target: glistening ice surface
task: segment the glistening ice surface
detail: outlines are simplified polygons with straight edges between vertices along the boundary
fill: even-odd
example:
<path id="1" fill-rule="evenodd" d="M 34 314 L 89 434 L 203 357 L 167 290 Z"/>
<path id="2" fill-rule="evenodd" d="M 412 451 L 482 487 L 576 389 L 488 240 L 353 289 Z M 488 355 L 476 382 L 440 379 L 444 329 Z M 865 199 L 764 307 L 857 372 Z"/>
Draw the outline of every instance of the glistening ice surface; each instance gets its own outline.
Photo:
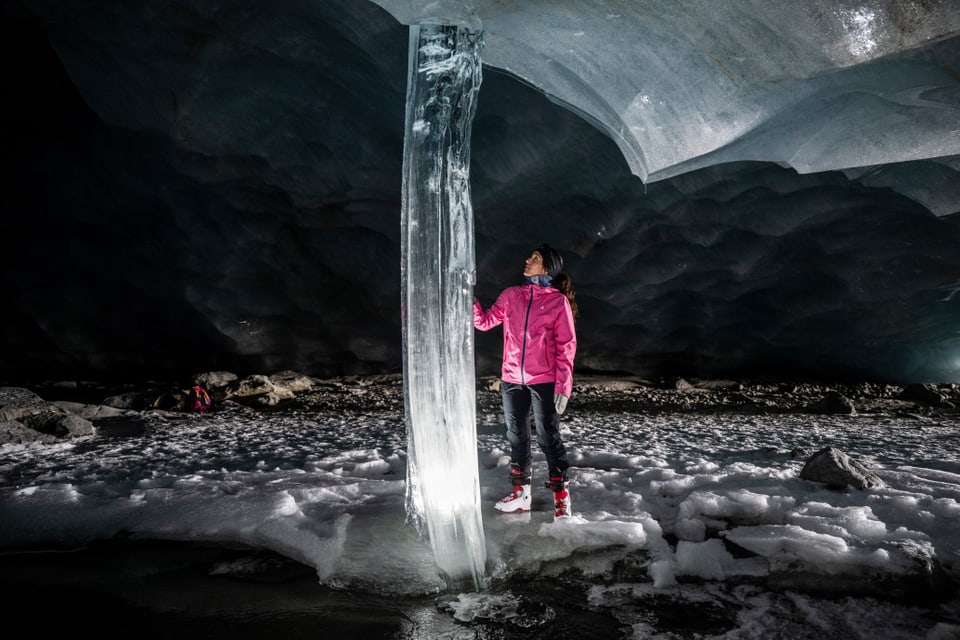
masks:
<path id="1" fill-rule="evenodd" d="M 479 491 L 474 447 L 476 442 L 475 373 L 472 313 L 474 270 L 474 228 L 469 186 L 470 134 L 481 77 L 482 35 L 461 28 L 435 25 L 411 28 L 404 166 L 402 232 L 402 279 L 405 401 L 408 434 L 408 513 L 420 530 L 428 535 L 437 563 L 452 585 L 464 583 L 479 589 L 484 583 L 485 543 L 479 513 Z"/>
<path id="2" fill-rule="evenodd" d="M 615 141 L 634 173 L 644 179 L 659 179 L 722 162 L 757 159 L 778 162 L 804 173 L 957 155 L 960 135 L 955 125 L 959 96 L 956 83 L 911 50 L 960 34 L 960 11 L 954 2 L 916 2 L 912 0 L 856 0 L 692 2 L 599 0 L 580 3 L 534 0 L 507 7 L 497 0 L 435 3 L 429 0 L 373 0 L 407 25 L 439 20 L 469 24 L 488 33 L 485 63 L 511 72 L 582 115 Z"/>
<path id="3" fill-rule="evenodd" d="M 327 380 L 278 408 L 257 410 L 230 402 L 206 416 L 152 411 L 141 414 L 147 425 L 142 435 L 110 436 L 105 424 L 100 436 L 54 446 L 4 446 L 0 451 L 0 549 L 71 546 L 125 532 L 132 537 L 248 544 L 273 550 L 311 566 L 320 584 L 334 586 L 379 611 L 385 595 L 406 614 L 389 638 L 458 637 L 456 629 L 484 638 L 547 637 L 565 632 L 584 638 L 700 637 L 705 638 L 924 638 L 933 629 L 955 633 L 960 617 L 956 588 L 960 564 L 960 443 L 954 413 L 931 412 L 912 402 L 890 399 L 882 411 L 846 390 L 860 408 L 859 415 L 818 415 L 800 411 L 764 413 L 761 408 L 790 395 L 774 387 L 654 392 L 636 380 L 592 380 L 580 377 L 563 421 L 572 462 L 573 520 L 553 524 L 548 491 L 534 497 L 533 513 L 511 518 L 491 508 L 507 487 L 508 460 L 498 395 L 483 381 L 478 392 L 478 463 L 490 585 L 480 593 L 448 592 L 428 546 L 404 520 L 406 445 L 400 378 Z M 837 447 L 875 472 L 885 485 L 877 489 L 836 491 L 797 477 L 806 456 L 825 446 Z M 221 615 L 230 615 L 230 602 L 203 603 Z M 173 595 L 153 592 L 155 607 L 162 608 Z M 534 465 L 535 481 L 547 472 L 539 454 Z M 268 598 L 243 615 L 265 615 Z"/>

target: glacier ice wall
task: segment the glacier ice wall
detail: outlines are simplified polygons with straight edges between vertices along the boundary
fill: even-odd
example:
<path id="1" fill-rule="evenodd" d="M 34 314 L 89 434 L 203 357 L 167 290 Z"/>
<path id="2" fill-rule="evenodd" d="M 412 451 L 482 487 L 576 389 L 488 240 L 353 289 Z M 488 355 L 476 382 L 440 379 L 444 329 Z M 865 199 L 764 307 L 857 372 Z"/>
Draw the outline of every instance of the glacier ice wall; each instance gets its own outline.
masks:
<path id="1" fill-rule="evenodd" d="M 633 172 L 648 182 L 721 162 L 756 160 L 776 162 L 804 173 L 958 155 L 960 151 L 960 129 L 956 126 L 960 97 L 955 58 L 948 67 L 932 62 L 923 48 L 960 34 L 960 8 L 954 1 L 920 2 L 913 0 L 861 0 L 694 2 L 598 0 L 578 3 L 533 0 L 508 7 L 495 0 L 448 1 L 373 0 L 406 25 L 433 19 L 481 24 L 487 34 L 486 64 L 504 69 L 587 118 L 616 142 Z"/>

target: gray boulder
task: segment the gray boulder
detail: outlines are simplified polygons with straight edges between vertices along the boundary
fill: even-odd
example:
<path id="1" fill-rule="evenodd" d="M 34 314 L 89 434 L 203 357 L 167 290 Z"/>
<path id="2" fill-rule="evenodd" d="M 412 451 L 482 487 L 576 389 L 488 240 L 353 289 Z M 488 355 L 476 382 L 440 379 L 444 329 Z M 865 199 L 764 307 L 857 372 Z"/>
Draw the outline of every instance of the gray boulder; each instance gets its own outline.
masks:
<path id="1" fill-rule="evenodd" d="M 200 373 L 192 377 L 193 384 L 199 385 L 208 390 L 225 388 L 238 380 L 238 376 L 232 372 L 222 371 L 209 371 L 211 372 Z"/>
<path id="2" fill-rule="evenodd" d="M 93 424 L 89 420 L 73 414 L 51 402 L 46 401 L 28 389 L 16 387 L 0 387 L 0 444 L 40 442 L 50 443 L 73 438 L 93 435 L 95 431 Z"/>
<path id="3" fill-rule="evenodd" d="M 953 408 L 954 404 L 947 399 L 934 385 L 917 383 L 907 385 L 904 389 L 901 395 L 902 399 L 942 408 Z"/>
<path id="4" fill-rule="evenodd" d="M 833 447 L 826 447 L 817 452 L 807 460 L 800 473 L 800 479 L 823 483 L 832 488 L 844 489 L 850 486 L 859 489 L 882 487 L 883 483 L 881 479 L 859 462 L 850 458 L 843 452 Z"/>
<path id="5" fill-rule="evenodd" d="M 299 393 L 313 389 L 315 385 L 315 379 L 292 371 L 282 371 L 269 376 L 263 375 L 252 375 L 232 382 L 228 385 L 225 398 L 242 403 L 265 406 L 274 406 L 283 401 L 292 399 Z"/>
<path id="6" fill-rule="evenodd" d="M 853 403 L 850 399 L 836 391 L 828 391 L 825 395 L 815 402 L 806 407 L 806 412 L 824 415 L 858 415 Z"/>

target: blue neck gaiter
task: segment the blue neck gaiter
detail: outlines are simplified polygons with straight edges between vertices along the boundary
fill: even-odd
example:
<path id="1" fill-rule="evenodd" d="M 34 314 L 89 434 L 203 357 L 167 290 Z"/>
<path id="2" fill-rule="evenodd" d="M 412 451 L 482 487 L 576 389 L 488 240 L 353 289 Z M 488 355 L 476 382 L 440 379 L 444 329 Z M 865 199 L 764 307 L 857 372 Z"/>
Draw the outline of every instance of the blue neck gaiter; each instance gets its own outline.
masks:
<path id="1" fill-rule="evenodd" d="M 545 275 L 529 276 L 525 276 L 525 280 L 527 283 L 542 286 L 550 286 L 552 282 L 552 276 L 544 274 Z"/>

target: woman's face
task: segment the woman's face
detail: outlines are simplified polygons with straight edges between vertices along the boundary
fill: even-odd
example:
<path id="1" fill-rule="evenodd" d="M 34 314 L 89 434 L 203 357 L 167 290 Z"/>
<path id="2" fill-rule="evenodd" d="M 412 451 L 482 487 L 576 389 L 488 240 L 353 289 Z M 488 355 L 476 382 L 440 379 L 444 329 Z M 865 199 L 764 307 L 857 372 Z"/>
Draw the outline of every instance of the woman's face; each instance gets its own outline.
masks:
<path id="1" fill-rule="evenodd" d="M 525 261 L 525 268 L 523 273 L 524 277 L 528 277 L 547 274 L 543 267 L 543 260 L 541 255 L 538 251 L 534 251 Z"/>

